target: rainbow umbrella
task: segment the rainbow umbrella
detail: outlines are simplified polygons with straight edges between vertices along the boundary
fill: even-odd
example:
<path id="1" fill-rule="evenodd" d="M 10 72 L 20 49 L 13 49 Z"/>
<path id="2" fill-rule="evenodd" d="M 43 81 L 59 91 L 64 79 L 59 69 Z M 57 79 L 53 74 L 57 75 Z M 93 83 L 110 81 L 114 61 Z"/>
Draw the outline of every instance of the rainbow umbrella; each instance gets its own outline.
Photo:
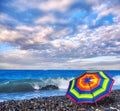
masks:
<path id="1" fill-rule="evenodd" d="M 114 81 L 106 72 L 100 71 L 95 72 L 91 71 L 87 71 L 89 72 L 86 72 L 77 78 L 70 81 L 67 93 L 66 92 L 66 96 L 72 100 L 73 102 L 78 104 L 81 103 L 94 103 L 101 99 L 110 93 L 111 90 L 113 85 Z"/>

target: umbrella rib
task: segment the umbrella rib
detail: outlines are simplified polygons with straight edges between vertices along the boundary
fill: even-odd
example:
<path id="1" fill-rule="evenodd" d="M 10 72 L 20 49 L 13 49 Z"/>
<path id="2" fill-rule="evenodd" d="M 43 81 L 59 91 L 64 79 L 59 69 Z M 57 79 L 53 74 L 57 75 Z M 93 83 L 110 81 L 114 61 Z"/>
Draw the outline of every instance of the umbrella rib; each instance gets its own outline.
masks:
<path id="1" fill-rule="evenodd" d="M 94 96 L 95 98 L 94 93 L 92 93 L 92 91 L 91 88 L 92 89 L 89 83 L 88 82 L 89 88 L 90 86 L 90 91 L 93 97 L 94 99 Z M 99 86 L 100 88 L 104 90 L 106 89 L 104 88 L 103 88 L 100 84 Z M 95 101 L 93 98 L 94 103 Z M 106 79 L 105 77 L 104 79 Z"/>
<path id="2" fill-rule="evenodd" d="M 94 94 L 92 93 L 90 84 L 88 82 L 89 88 L 90 86 L 90 91 L 93 97 L 93 102 L 94 100 Z"/>
<path id="3" fill-rule="evenodd" d="M 90 90 L 91 93 L 93 97 L 93 100 L 95 103 L 94 99 L 94 95 L 91 91 L 92 88 L 91 87 L 89 83 L 88 81 L 88 83 Z M 87 78 L 88 78 L 88 77 L 87 76 Z M 96 104 L 96 106 L 97 106 L 97 105 Z"/>
<path id="4" fill-rule="evenodd" d="M 92 93 L 90 84 L 88 82 L 88 84 L 90 88 L 91 93 L 93 97 L 93 101 L 95 102 L 96 107 L 98 107 L 98 106 L 94 99 L 94 94 Z"/>

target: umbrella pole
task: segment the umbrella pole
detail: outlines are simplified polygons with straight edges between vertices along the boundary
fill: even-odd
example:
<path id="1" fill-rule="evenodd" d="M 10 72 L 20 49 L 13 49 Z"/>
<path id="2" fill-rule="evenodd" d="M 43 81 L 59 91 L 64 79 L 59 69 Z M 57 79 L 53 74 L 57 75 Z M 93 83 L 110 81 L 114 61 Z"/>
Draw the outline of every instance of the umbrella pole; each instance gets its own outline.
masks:
<path id="1" fill-rule="evenodd" d="M 94 102 L 97 108 L 98 108 L 98 104 L 95 102 Z M 94 99 L 94 94 L 92 93 L 91 93 L 93 97 Z M 88 82 L 90 89 L 91 90 L 90 84 Z"/>

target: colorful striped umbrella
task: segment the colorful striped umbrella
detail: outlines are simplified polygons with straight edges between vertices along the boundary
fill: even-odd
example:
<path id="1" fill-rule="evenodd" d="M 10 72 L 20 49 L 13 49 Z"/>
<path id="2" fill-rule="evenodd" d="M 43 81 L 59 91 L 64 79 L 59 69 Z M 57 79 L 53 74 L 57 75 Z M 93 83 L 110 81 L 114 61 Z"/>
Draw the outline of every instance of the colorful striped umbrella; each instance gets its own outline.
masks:
<path id="1" fill-rule="evenodd" d="M 112 84 L 113 86 L 114 81 L 106 72 L 100 71 L 95 72 L 89 71 L 90 72 L 86 72 L 77 78 L 70 81 L 67 93 L 66 92 L 66 96 L 72 100 L 73 102 L 78 104 L 81 103 L 93 103 L 101 99 L 110 93 L 110 92 L 112 88 Z"/>

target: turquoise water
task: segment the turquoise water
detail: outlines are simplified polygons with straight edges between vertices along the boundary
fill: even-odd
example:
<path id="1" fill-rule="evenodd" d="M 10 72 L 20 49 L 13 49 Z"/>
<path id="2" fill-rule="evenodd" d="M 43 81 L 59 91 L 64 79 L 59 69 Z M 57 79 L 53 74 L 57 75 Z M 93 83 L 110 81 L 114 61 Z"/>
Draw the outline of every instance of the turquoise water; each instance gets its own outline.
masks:
<path id="1" fill-rule="evenodd" d="M 41 97 L 52 96 L 56 96 L 65 95 L 68 87 L 69 81 L 74 78 L 79 76 L 80 75 L 84 72 L 86 72 L 83 70 L 0 70 L 0 101 L 8 100 L 13 99 L 15 100 L 28 99 L 35 97 Z M 113 78 L 115 81 L 113 88 L 113 90 L 116 89 L 120 89 L 120 70 L 110 70 L 108 71 L 107 71 Z M 41 90 L 42 88 L 47 87 L 49 86 L 50 85 L 57 87 L 58 89 L 53 90 L 52 86 L 51 89 L 52 90 Z"/>

